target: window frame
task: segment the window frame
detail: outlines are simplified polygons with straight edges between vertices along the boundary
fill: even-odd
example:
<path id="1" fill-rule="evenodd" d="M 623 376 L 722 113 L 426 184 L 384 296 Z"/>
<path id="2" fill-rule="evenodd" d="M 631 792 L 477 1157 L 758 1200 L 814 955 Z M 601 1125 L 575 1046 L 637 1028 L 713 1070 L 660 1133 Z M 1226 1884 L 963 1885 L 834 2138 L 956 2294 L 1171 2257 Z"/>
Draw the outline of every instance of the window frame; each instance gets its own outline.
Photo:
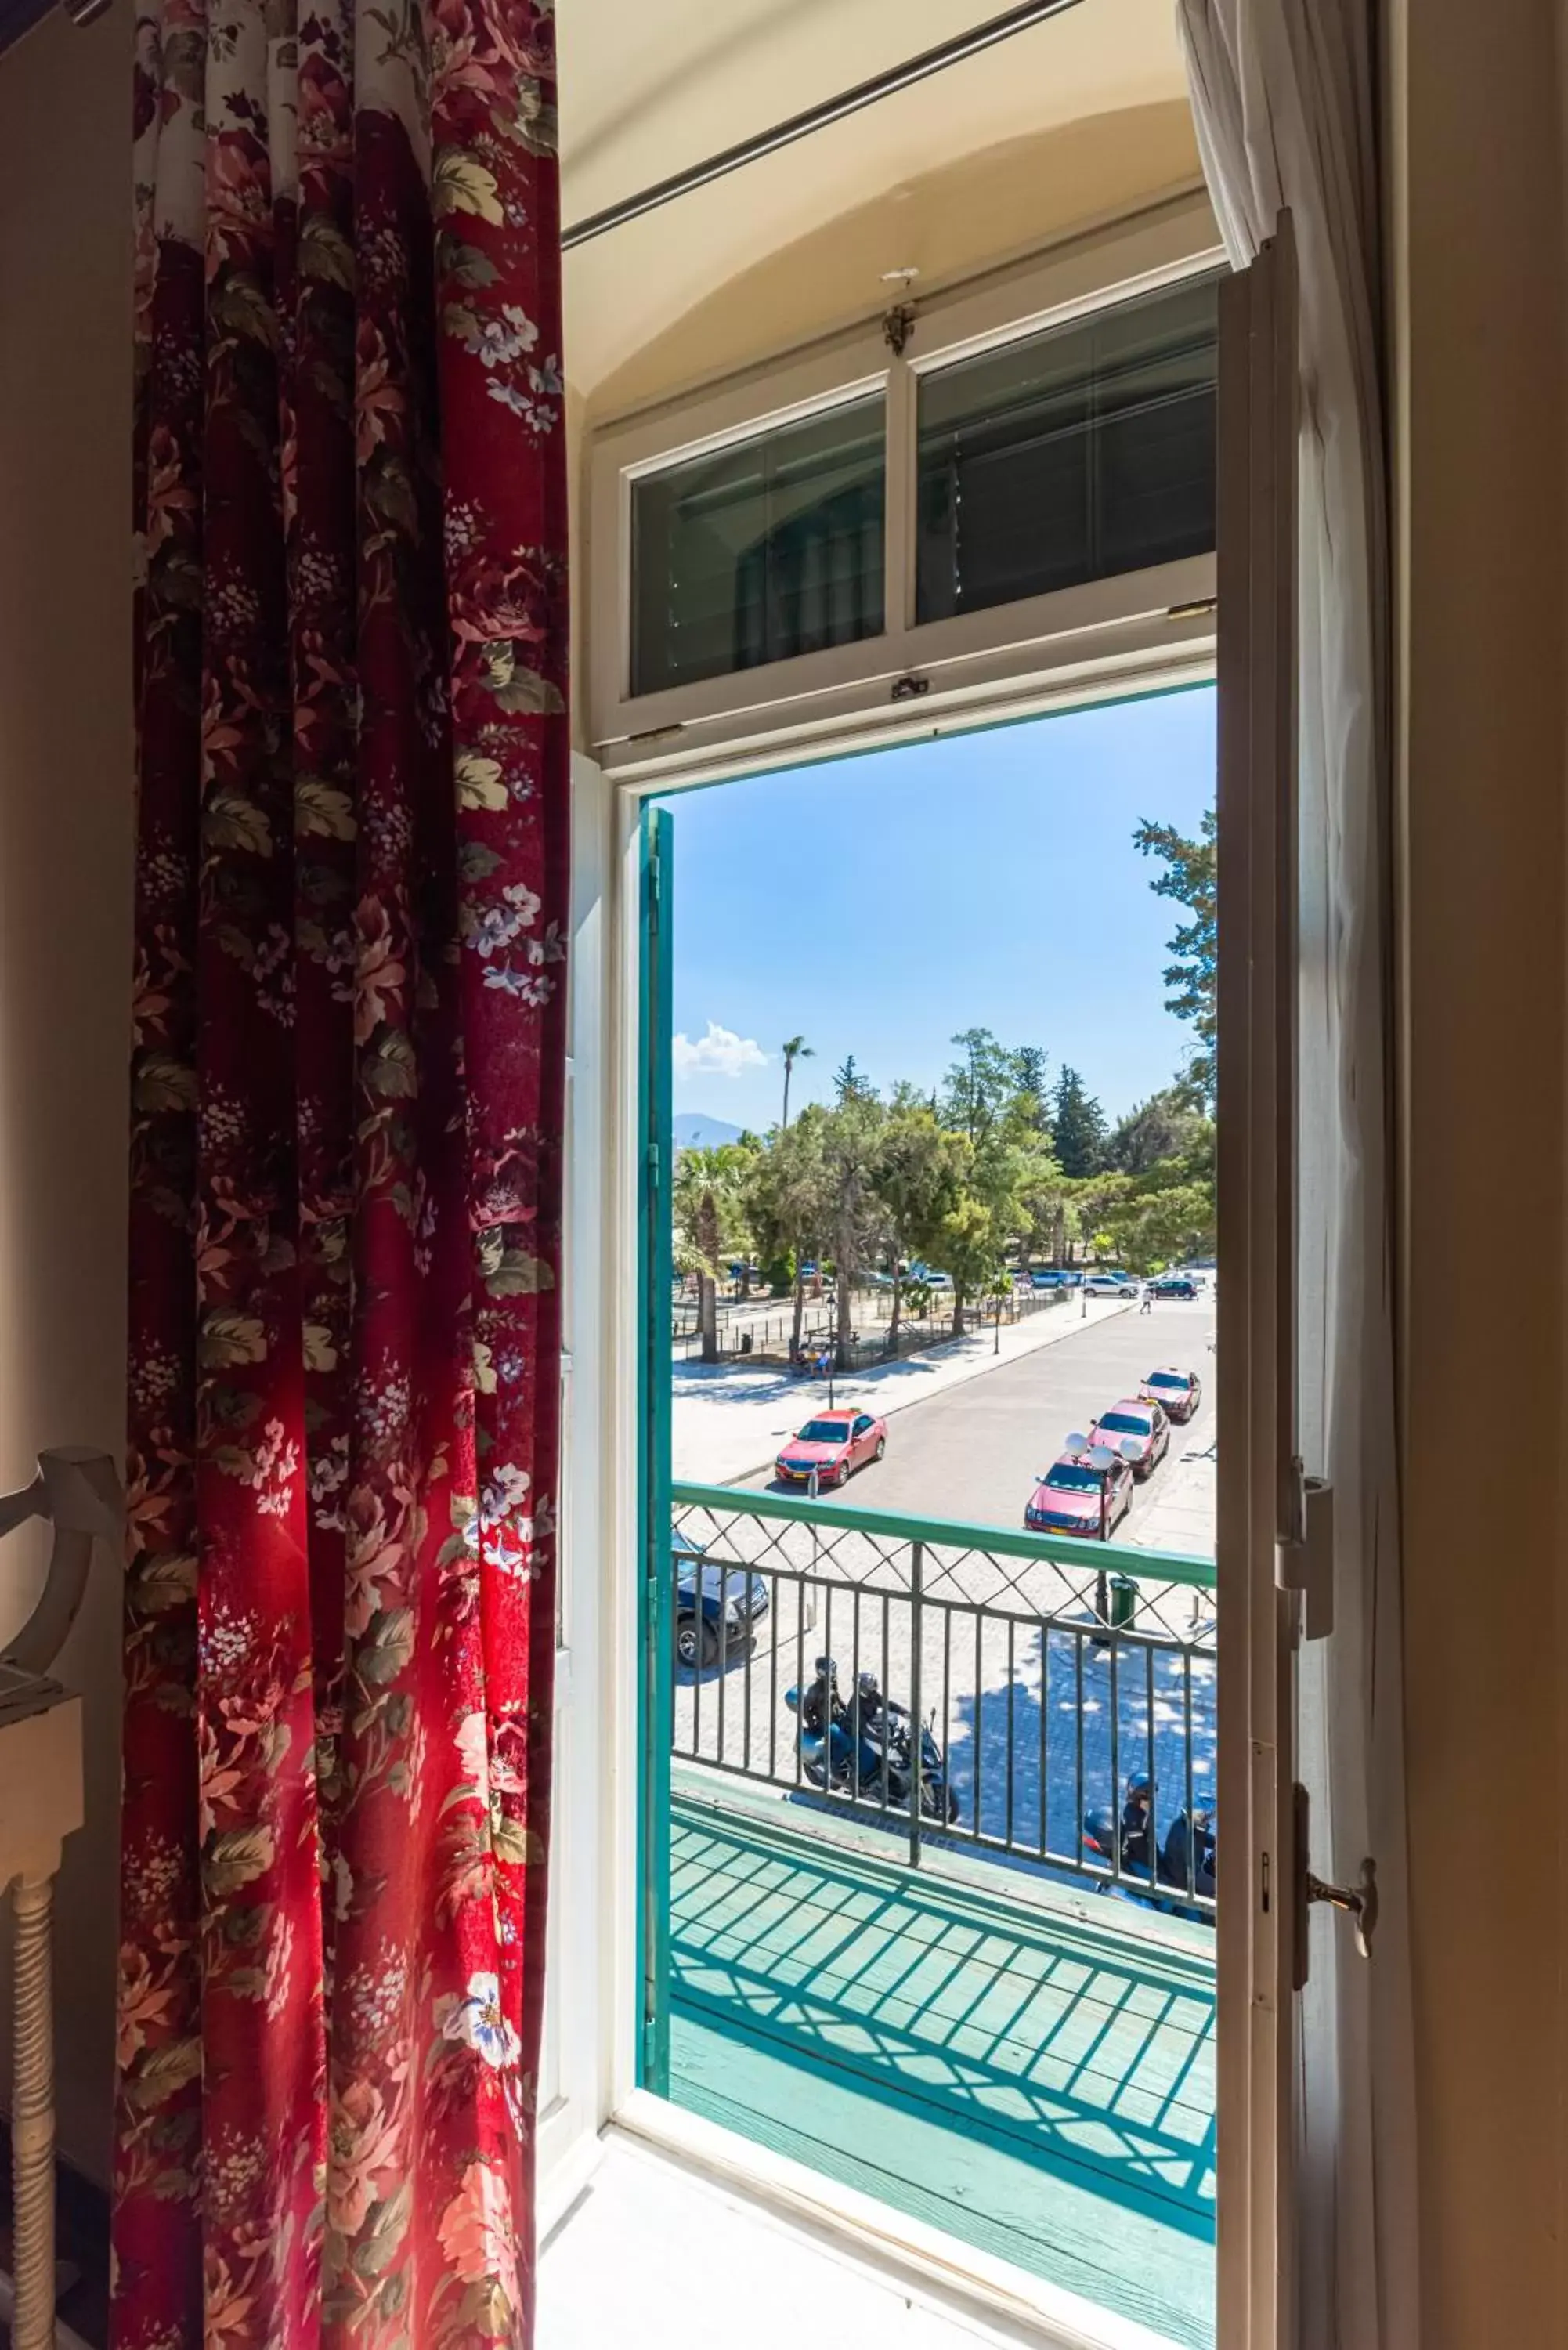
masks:
<path id="1" fill-rule="evenodd" d="M 846 720 L 863 724 L 867 706 L 913 703 L 923 712 L 1020 681 L 1043 689 L 1060 684 L 1080 700 L 1138 688 L 1143 673 L 1167 683 L 1187 660 L 1194 679 L 1212 669 L 1215 558 L 1212 552 L 924 623 L 916 622 L 917 407 L 920 379 L 939 369 L 1222 269 L 1207 203 L 1189 197 L 1063 244 L 1042 257 L 919 301 L 912 334 L 903 352 L 892 350 L 878 318 L 794 355 L 592 429 L 588 474 L 588 749 L 607 773 L 676 780 L 690 761 L 710 764 L 713 750 L 830 740 Z M 632 691 L 632 495 L 639 479 L 774 430 L 880 393 L 887 437 L 884 630 L 846 644 L 640 695 Z"/>

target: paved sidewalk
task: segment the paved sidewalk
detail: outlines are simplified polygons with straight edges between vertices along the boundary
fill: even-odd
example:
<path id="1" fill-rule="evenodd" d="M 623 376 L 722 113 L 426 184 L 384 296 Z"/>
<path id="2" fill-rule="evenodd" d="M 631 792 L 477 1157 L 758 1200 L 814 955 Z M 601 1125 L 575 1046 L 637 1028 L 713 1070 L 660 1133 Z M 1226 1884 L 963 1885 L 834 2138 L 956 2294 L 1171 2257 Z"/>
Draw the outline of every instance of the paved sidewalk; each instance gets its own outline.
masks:
<path id="1" fill-rule="evenodd" d="M 776 1372 L 694 1363 L 674 1365 L 672 1375 L 672 1474 L 677 1481 L 732 1484 L 770 1463 L 782 1442 L 828 1399 L 826 1383 Z M 1075 1299 L 1064 1307 L 1035 1315 L 999 1334 L 986 1327 L 925 1355 L 906 1357 L 834 1382 L 834 1404 L 867 1409 L 885 1416 L 969 1380 L 1132 1309 L 1118 1299 Z"/>
<path id="2" fill-rule="evenodd" d="M 1177 1427 L 1167 1460 L 1156 1473 L 1157 1491 L 1147 1508 L 1120 1539 L 1126 1544 L 1187 1556 L 1212 1557 L 1216 1550 L 1216 1452 L 1211 1419 L 1205 1433 L 1190 1450 L 1183 1443 L 1184 1430 Z"/>

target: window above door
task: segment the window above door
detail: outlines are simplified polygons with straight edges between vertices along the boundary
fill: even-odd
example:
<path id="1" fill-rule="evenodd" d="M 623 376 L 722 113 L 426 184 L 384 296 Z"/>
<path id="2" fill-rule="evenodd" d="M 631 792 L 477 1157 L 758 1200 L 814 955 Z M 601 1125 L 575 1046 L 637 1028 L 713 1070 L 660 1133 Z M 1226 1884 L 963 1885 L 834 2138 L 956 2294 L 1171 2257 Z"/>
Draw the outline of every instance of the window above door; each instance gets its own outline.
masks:
<path id="1" fill-rule="evenodd" d="M 590 473 L 589 731 L 597 757 L 618 771 L 650 770 L 708 739 L 801 737 L 875 703 L 934 705 L 1001 678 L 1081 673 L 1096 691 L 1140 663 L 1167 675 L 1186 647 L 1206 660 L 1212 646 L 1217 256 L 1206 207 L 1182 201 L 973 286 L 917 300 L 906 337 L 876 321 L 772 366 L 594 431 Z"/>

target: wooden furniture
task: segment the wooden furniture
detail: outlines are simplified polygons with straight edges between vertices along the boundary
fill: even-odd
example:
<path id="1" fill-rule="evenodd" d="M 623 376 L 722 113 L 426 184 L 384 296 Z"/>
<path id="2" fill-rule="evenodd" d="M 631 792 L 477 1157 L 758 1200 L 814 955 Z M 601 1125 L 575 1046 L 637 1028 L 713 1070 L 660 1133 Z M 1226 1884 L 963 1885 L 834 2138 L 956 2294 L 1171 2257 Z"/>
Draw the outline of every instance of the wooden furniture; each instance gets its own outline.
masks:
<path id="1" fill-rule="evenodd" d="M 118 1477 L 107 1454 L 66 1448 L 40 1455 L 36 1478 L 26 1489 L 0 1498 L 0 1535 L 34 1518 L 51 1522 L 56 1534 L 48 1573 L 38 1603 L 19 1632 L 0 1645 L 0 1891 L 11 1889 L 14 1923 L 14 2059 L 10 2127 L 15 2220 L 12 2350 L 53 2350 L 55 2339 L 55 2132 L 50 1924 L 53 1887 L 66 1840 L 83 1822 L 81 1700 L 51 1677 L 50 1668 L 80 1607 L 95 1538 L 117 1536 L 122 1514 Z"/>

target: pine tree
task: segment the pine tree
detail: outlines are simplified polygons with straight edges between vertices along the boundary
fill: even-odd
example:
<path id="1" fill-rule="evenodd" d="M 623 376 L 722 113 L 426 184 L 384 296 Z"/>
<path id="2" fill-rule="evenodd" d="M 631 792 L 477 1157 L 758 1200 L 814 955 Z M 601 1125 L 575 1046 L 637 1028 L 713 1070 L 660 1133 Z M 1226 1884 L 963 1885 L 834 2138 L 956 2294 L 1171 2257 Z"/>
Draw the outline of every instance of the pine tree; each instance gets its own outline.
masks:
<path id="1" fill-rule="evenodd" d="M 1142 822 L 1133 837 L 1140 852 L 1161 859 L 1166 870 L 1149 886 L 1189 910 L 1191 920 L 1179 926 L 1168 943 L 1172 961 L 1162 976 L 1168 990 L 1165 1009 L 1192 1025 L 1197 1040 L 1179 1084 L 1190 1106 L 1210 1112 L 1215 1099 L 1217 1013 L 1217 816 L 1212 808 L 1203 815 L 1198 839 L 1187 838 L 1170 827 Z"/>
<path id="2" fill-rule="evenodd" d="M 1043 1048 L 1032 1045 L 1017 1048 L 1013 1055 L 1014 1082 L 1019 1094 L 1033 1105 L 1029 1121 L 1037 1132 L 1046 1132 L 1049 1121 L 1047 1074 L 1047 1056 Z"/>
<path id="3" fill-rule="evenodd" d="M 1053 1129 L 1054 1154 L 1064 1175 L 1074 1180 L 1096 1174 L 1106 1163 L 1106 1121 L 1098 1100 L 1087 1093 L 1078 1071 L 1064 1065 L 1053 1094 Z"/>

